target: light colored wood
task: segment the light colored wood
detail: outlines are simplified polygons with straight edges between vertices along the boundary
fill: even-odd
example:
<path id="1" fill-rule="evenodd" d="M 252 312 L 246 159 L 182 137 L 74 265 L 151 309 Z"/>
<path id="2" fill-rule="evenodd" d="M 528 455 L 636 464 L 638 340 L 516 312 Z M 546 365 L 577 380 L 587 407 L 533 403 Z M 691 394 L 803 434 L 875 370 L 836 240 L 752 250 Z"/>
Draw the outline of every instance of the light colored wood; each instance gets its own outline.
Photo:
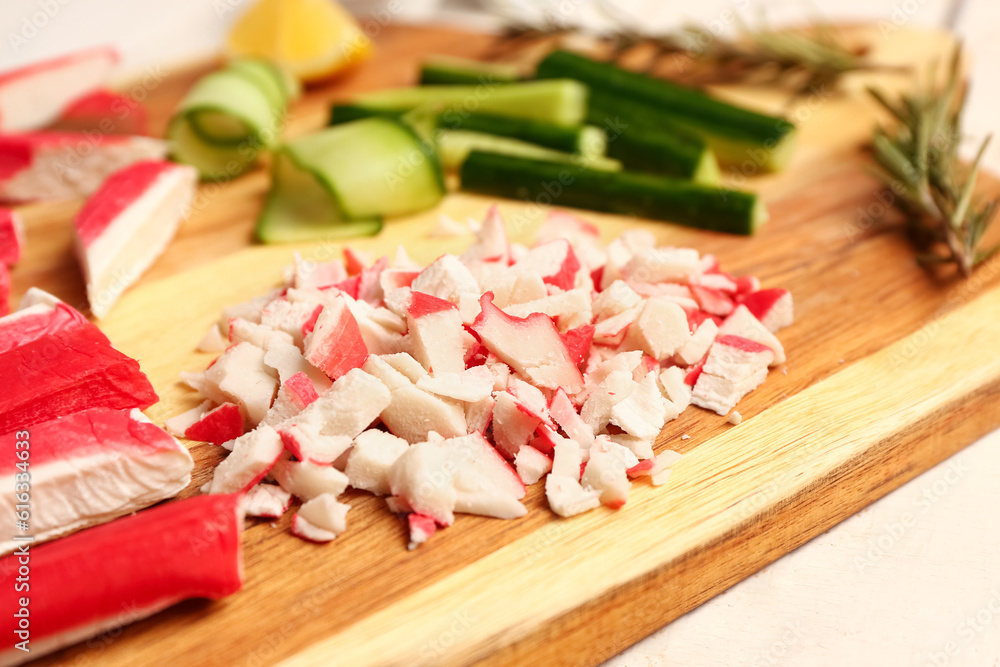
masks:
<path id="1" fill-rule="evenodd" d="M 287 534 L 289 519 L 251 525 L 244 537 L 247 580 L 242 593 L 217 603 L 190 601 L 103 639 L 69 649 L 42 664 L 99 658 L 102 664 L 412 664 L 456 664 L 473 661 L 513 664 L 592 664 L 602 660 L 784 554 L 999 424 L 1000 363 L 995 352 L 1000 329 L 999 260 L 965 283 L 929 274 L 914 264 L 911 249 L 898 230 L 859 222 L 859 211 L 871 206 L 878 185 L 864 174 L 861 147 L 876 116 L 854 85 L 845 95 L 803 100 L 790 110 L 800 120 L 802 145 L 787 173 L 751 179 L 769 204 L 772 219 L 756 238 L 737 238 L 633 219 L 586 213 L 608 241 L 628 227 L 648 227 L 662 243 L 693 246 L 718 256 L 726 270 L 759 275 L 767 286 L 788 286 L 796 295 L 797 323 L 782 332 L 790 363 L 739 404 L 746 421 L 735 429 L 714 415 L 692 408 L 666 428 L 658 444 L 687 453 L 667 488 L 653 489 L 637 483 L 627 506 L 618 512 L 602 509 L 571 520 L 553 519 L 537 486 L 528 492 L 529 516 L 508 522 L 466 516 L 413 553 L 405 551 L 405 530 L 377 498 L 348 491 L 350 530 L 328 546 L 309 545 Z M 196 396 L 176 383 L 179 371 L 201 369 L 212 357 L 191 351 L 223 306 L 255 296 L 276 285 L 293 254 L 289 247 L 249 247 L 252 222 L 267 182 L 258 172 L 221 187 L 205 187 L 175 243 L 135 288 L 126 293 L 101 327 L 121 350 L 139 359 L 163 399 L 148 412 L 157 422 L 194 404 Z M 292 113 L 291 132 L 300 133 L 323 122 L 325 103 L 346 91 L 405 83 L 415 75 L 415 56 L 432 51 L 474 56 L 487 48 L 489 39 L 446 30 L 402 28 L 383 31 L 379 58 L 339 86 L 312 92 Z M 28 207 L 28 257 L 14 272 L 15 291 L 36 283 L 81 306 L 83 290 L 72 255 L 68 219 L 79 204 Z M 463 247 L 469 239 L 428 239 L 438 215 L 483 217 L 488 200 L 454 193 L 436 210 L 389 223 L 381 235 L 352 245 L 384 254 L 400 243 L 422 263 Z M 893 62 L 922 62 L 945 49 L 947 40 L 934 33 L 900 31 L 882 39 L 877 30 L 861 28 L 851 34 L 875 41 L 876 57 Z M 522 202 L 503 202 L 501 207 L 516 238 L 529 241 L 545 210 Z M 154 90 L 154 122 L 161 124 L 194 71 Z M 219 459 L 218 448 L 195 443 L 196 474 L 185 495 L 194 494 Z M 730 90 L 725 93 L 771 110 L 785 103 L 771 90 Z M 340 244 L 316 244 L 299 250 L 316 261 L 338 256 Z"/>
<path id="2" fill-rule="evenodd" d="M 891 446 L 906 428 L 929 418 L 942 419 L 970 394 L 996 390 L 1000 369 L 1000 356 L 984 359 L 980 351 L 1000 341 L 1000 291 L 995 290 L 919 331 L 761 413 L 748 427 L 733 428 L 701 445 L 675 465 L 672 483 L 665 490 L 639 484 L 630 496 L 628 513 L 604 509 L 561 524 L 558 530 L 524 536 L 418 592 L 400 600 L 285 661 L 287 665 L 325 665 L 333 654 L 345 664 L 437 664 L 435 647 L 453 636 L 447 655 L 456 662 L 475 662 L 618 588 L 635 583 L 665 567 L 680 571 L 685 555 L 724 539 L 727 533 L 760 515 L 780 511 L 783 504 L 808 492 L 816 482 L 869 456 L 873 447 Z M 912 346 L 943 361 L 933 365 L 905 353 Z M 573 649 L 565 654 L 560 662 L 577 662 Z M 966 344 L 957 350 L 953 339 L 960 337 Z M 871 395 L 858 393 L 858 387 L 866 387 Z"/>

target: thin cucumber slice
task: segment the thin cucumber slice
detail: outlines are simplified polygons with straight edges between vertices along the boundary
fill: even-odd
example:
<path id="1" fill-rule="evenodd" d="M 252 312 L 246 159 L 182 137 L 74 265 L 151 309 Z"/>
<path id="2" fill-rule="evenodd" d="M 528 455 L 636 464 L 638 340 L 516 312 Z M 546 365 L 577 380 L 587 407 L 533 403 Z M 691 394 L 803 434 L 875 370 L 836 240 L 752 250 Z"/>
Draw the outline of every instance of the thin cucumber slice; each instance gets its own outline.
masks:
<path id="1" fill-rule="evenodd" d="M 432 56 L 425 59 L 421 65 L 420 80 L 420 85 L 465 85 L 483 83 L 513 83 L 520 79 L 517 66 L 506 64 L 484 62 L 448 56 Z"/>
<path id="2" fill-rule="evenodd" d="M 452 109 L 528 118 L 566 125 L 580 125 L 586 116 L 587 104 L 587 87 L 578 81 L 554 79 L 550 80 L 498 85 L 486 84 L 463 86 L 440 85 L 393 89 L 369 93 L 352 101 L 354 105 L 382 111 L 401 111 L 429 105 L 441 111 Z"/>
<path id="3" fill-rule="evenodd" d="M 334 195 L 310 169 L 298 163 L 287 151 L 280 150 L 275 154 L 272 166 L 272 187 L 255 227 L 255 236 L 264 243 L 300 243 L 328 239 L 332 240 L 354 236 L 367 236 L 377 234 L 382 228 L 382 220 L 378 217 L 365 220 L 348 220 L 344 219 Z"/>
<path id="4" fill-rule="evenodd" d="M 296 79 L 285 72 L 277 65 L 271 61 L 255 59 L 241 59 L 230 62 L 227 69 L 245 76 L 252 81 L 267 95 L 275 108 L 285 106 L 299 96 L 301 92 L 300 84 Z"/>
<path id="5" fill-rule="evenodd" d="M 257 224 L 257 237 L 266 242 L 306 241 L 343 235 L 374 234 L 380 229 L 382 217 L 410 213 L 434 206 L 446 192 L 437 154 L 406 124 L 392 119 L 372 118 L 339 125 L 296 140 L 282 147 L 276 154 L 272 166 L 272 189 Z"/>
<path id="6" fill-rule="evenodd" d="M 477 132 L 462 130 L 438 130 L 437 134 L 438 148 L 443 166 L 449 170 L 458 169 L 473 150 L 558 162 L 575 164 L 598 170 L 613 171 L 621 171 L 622 162 L 602 156 L 589 156 L 557 151 L 516 139 Z"/>
<path id="7" fill-rule="evenodd" d="M 285 110 L 285 96 L 272 69 L 259 63 L 241 61 L 233 64 L 233 68 L 214 72 L 204 77 L 195 84 L 181 103 L 167 129 L 174 160 L 195 166 L 205 180 L 223 180 L 237 176 L 253 165 L 261 152 L 268 151 L 276 145 Z"/>
<path id="8" fill-rule="evenodd" d="M 249 135 L 250 131 L 246 124 L 241 120 L 224 112 L 204 108 L 194 110 L 189 114 L 188 119 L 192 129 L 203 141 L 216 146 L 236 146 Z"/>
<path id="9" fill-rule="evenodd" d="M 254 163 L 255 152 L 241 152 L 238 147 L 220 145 L 207 142 L 192 128 L 189 116 L 180 114 L 171 120 L 167 134 L 170 140 L 170 151 L 172 159 L 178 162 L 194 166 L 204 180 L 227 180 L 243 173 Z"/>
<path id="10" fill-rule="evenodd" d="M 269 129 L 273 130 L 276 124 L 275 111 L 270 99 L 260 88 L 243 75 L 233 72 L 223 70 L 207 75 L 195 84 L 181 103 L 178 113 L 191 113 L 206 110 L 229 115 L 243 122 L 252 133 L 261 133 Z M 276 111 L 283 112 L 283 107 Z"/>
<path id="11" fill-rule="evenodd" d="M 730 104 L 696 90 L 642 74 L 625 70 L 611 63 L 599 62 L 568 51 L 554 51 L 539 63 L 537 74 L 540 79 L 575 79 L 590 86 L 595 96 L 611 97 L 623 101 L 623 107 L 632 101 L 647 107 L 645 114 L 669 122 L 678 123 L 703 137 L 721 161 L 740 163 L 749 158 L 754 159 L 762 170 L 778 170 L 786 164 L 793 149 L 795 126 L 785 119 L 756 112 Z M 606 109 L 612 105 L 602 104 Z"/>
<path id="12" fill-rule="evenodd" d="M 755 193 L 724 189 L 642 173 L 601 171 L 512 156 L 473 151 L 461 167 L 461 186 L 463 190 L 489 195 L 668 221 L 707 230 L 750 235 L 768 218 L 763 204 Z"/>

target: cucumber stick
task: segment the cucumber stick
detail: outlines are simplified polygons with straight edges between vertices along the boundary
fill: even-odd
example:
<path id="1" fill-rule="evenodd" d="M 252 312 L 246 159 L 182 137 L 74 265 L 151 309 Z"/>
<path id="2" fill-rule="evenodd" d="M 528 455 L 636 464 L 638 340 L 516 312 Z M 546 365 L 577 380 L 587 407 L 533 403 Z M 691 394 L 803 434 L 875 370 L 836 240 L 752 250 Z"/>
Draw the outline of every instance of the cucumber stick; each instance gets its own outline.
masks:
<path id="1" fill-rule="evenodd" d="M 224 180 L 241 174 L 254 163 L 261 152 L 269 150 L 277 143 L 279 131 L 288 102 L 298 93 L 297 88 L 272 65 L 264 61 L 235 61 L 225 69 L 208 74 L 193 86 L 170 121 L 167 132 L 172 157 L 177 161 L 195 166 L 205 180 Z"/>
<path id="2" fill-rule="evenodd" d="M 645 172 L 678 179 L 684 179 L 707 185 L 717 185 L 720 177 L 719 168 L 713 152 L 703 141 L 683 135 L 657 130 L 646 130 L 636 127 L 623 132 L 608 143 L 608 156 L 618 160 L 630 171 Z"/>
<path id="3" fill-rule="evenodd" d="M 468 59 L 446 56 L 432 56 L 424 60 L 421 65 L 420 80 L 421 85 L 464 85 L 484 83 L 515 83 L 520 78 L 516 66 L 506 64 L 482 62 Z"/>
<path id="4" fill-rule="evenodd" d="M 470 131 L 517 139 L 567 153 L 576 153 L 588 156 L 604 156 L 606 148 L 606 137 L 602 128 L 585 125 L 566 125 L 536 120 L 476 112 L 467 112 L 459 110 L 446 110 L 437 117 L 437 126 L 443 129 Z"/>
<path id="5" fill-rule="evenodd" d="M 442 171 L 436 154 L 407 124 L 392 119 L 370 118 L 329 128 L 286 144 L 276 151 L 272 165 L 272 188 L 257 222 L 256 234 L 260 240 L 269 243 L 300 242 L 378 233 L 383 217 L 414 212 L 435 205 L 445 193 Z"/>
<path id="6" fill-rule="evenodd" d="M 615 118 L 607 124 L 613 133 L 607 143 L 607 156 L 620 160 L 627 170 L 652 173 L 673 178 L 687 179 L 699 183 L 713 185 L 719 182 L 719 168 L 714 153 L 703 139 L 683 128 L 665 125 L 655 126 L 645 125 L 623 114 L 610 115 L 599 108 L 592 108 L 592 118 Z"/>
<path id="7" fill-rule="evenodd" d="M 501 85 L 442 85 L 392 89 L 370 93 L 352 100 L 351 106 L 364 107 L 375 113 L 403 112 L 418 107 L 428 107 L 438 111 L 454 109 L 526 118 L 567 125 L 580 125 L 587 113 L 587 87 L 578 81 L 553 79 Z"/>
<path id="8" fill-rule="evenodd" d="M 704 229 L 739 234 L 751 234 L 766 220 L 767 214 L 757 194 L 697 184 L 644 173 L 600 171 L 557 163 L 483 152 L 474 150 L 464 162 L 460 171 L 462 189 L 476 193 L 662 220 Z"/>
<path id="9" fill-rule="evenodd" d="M 542 79 L 575 79 L 589 85 L 596 96 L 603 96 L 605 101 L 599 104 L 604 110 L 614 106 L 613 100 L 623 101 L 621 114 L 624 119 L 626 106 L 640 108 L 647 119 L 658 118 L 665 123 L 681 125 L 704 138 L 720 160 L 737 164 L 751 158 L 763 170 L 780 170 L 789 160 L 794 145 L 795 127 L 785 119 L 756 112 L 724 102 L 693 89 L 642 74 L 625 70 L 611 63 L 600 62 L 566 51 L 556 50 L 538 64 L 537 76 Z"/>
<path id="10" fill-rule="evenodd" d="M 458 169 L 473 150 L 558 162 L 574 164 L 598 170 L 619 171 L 623 168 L 621 162 L 598 155 L 582 155 L 557 151 L 530 143 L 511 138 L 464 130 L 447 130 L 439 129 L 435 134 L 442 164 L 448 170 Z"/>

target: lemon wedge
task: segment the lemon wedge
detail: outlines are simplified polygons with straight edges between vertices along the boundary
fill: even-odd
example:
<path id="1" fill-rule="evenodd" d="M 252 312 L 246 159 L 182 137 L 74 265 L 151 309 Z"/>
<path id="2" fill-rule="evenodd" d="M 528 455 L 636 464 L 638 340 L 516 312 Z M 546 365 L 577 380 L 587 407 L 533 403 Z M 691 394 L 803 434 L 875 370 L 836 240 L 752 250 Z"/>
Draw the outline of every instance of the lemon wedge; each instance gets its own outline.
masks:
<path id="1" fill-rule="evenodd" d="M 333 0 L 260 0 L 237 21 L 228 37 L 228 51 L 232 57 L 258 57 L 273 60 L 302 82 L 307 83 L 326 79 L 366 59 L 372 52 L 372 42 L 349 13 Z"/>

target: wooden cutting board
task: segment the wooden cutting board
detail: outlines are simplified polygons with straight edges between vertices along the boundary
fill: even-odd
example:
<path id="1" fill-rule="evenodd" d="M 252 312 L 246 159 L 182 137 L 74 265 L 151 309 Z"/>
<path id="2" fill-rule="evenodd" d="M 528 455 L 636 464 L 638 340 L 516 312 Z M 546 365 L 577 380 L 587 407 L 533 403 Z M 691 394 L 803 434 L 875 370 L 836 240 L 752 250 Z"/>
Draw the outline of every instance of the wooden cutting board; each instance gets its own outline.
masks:
<path id="1" fill-rule="evenodd" d="M 191 601 L 59 653 L 41 664 L 331 665 L 506 664 L 596 664 L 777 559 L 1000 424 L 1000 260 L 994 260 L 966 282 L 922 271 L 900 231 L 867 218 L 878 211 L 876 182 L 865 174 L 862 146 L 877 115 L 859 89 L 874 79 L 886 86 L 906 84 L 908 78 L 884 74 L 854 79 L 842 96 L 821 90 L 787 109 L 801 127 L 801 146 L 787 172 L 745 181 L 763 194 L 772 218 L 755 238 L 731 237 L 629 218 L 587 213 L 608 241 L 629 227 L 649 228 L 662 241 L 716 254 L 727 271 L 759 275 L 765 286 L 788 286 L 795 295 L 797 323 L 780 333 L 790 360 L 739 405 L 745 421 L 738 427 L 695 407 L 665 427 L 658 445 L 685 453 L 665 488 L 636 483 L 623 510 L 600 509 L 566 521 L 552 516 L 537 485 L 528 492 L 529 516 L 513 522 L 466 516 L 416 551 L 407 551 L 405 530 L 379 499 L 349 491 L 349 530 L 330 545 L 310 545 L 288 534 L 289 515 L 274 524 L 255 522 L 245 533 L 245 590 L 221 602 Z M 250 229 L 268 180 L 260 171 L 226 185 L 202 187 L 193 215 L 165 255 L 100 325 L 121 350 L 138 358 L 163 399 L 148 412 L 157 422 L 194 405 L 197 398 L 176 382 L 180 370 L 201 370 L 212 357 L 192 350 L 222 307 L 262 293 L 279 282 L 293 248 L 252 246 Z M 432 52 L 476 56 L 488 50 L 492 38 L 443 29 L 385 27 L 376 59 L 338 84 L 312 92 L 291 112 L 290 131 L 297 134 L 324 123 L 328 101 L 351 92 L 413 82 L 418 55 Z M 26 207 L 27 259 L 14 270 L 15 295 L 36 284 L 84 308 L 84 290 L 73 257 L 69 224 L 78 203 Z M 484 198 L 454 193 L 435 210 L 390 223 L 378 237 L 353 243 L 363 250 L 388 254 L 400 243 L 421 263 L 464 247 L 470 238 L 431 239 L 426 236 L 440 215 L 481 218 L 490 202 Z M 946 51 L 949 40 L 938 33 L 850 28 L 851 38 L 870 41 L 880 62 L 918 65 Z M 148 89 L 154 124 L 160 128 L 200 67 L 172 76 Z M 500 205 L 515 238 L 529 241 L 545 210 L 507 200 Z M 786 97 L 775 91 L 735 87 L 721 92 L 769 111 L 782 108 Z M 190 496 L 219 461 L 218 448 L 197 443 L 191 447 L 198 464 Z M 340 256 L 341 245 L 300 247 L 303 256 L 320 261 Z"/>

